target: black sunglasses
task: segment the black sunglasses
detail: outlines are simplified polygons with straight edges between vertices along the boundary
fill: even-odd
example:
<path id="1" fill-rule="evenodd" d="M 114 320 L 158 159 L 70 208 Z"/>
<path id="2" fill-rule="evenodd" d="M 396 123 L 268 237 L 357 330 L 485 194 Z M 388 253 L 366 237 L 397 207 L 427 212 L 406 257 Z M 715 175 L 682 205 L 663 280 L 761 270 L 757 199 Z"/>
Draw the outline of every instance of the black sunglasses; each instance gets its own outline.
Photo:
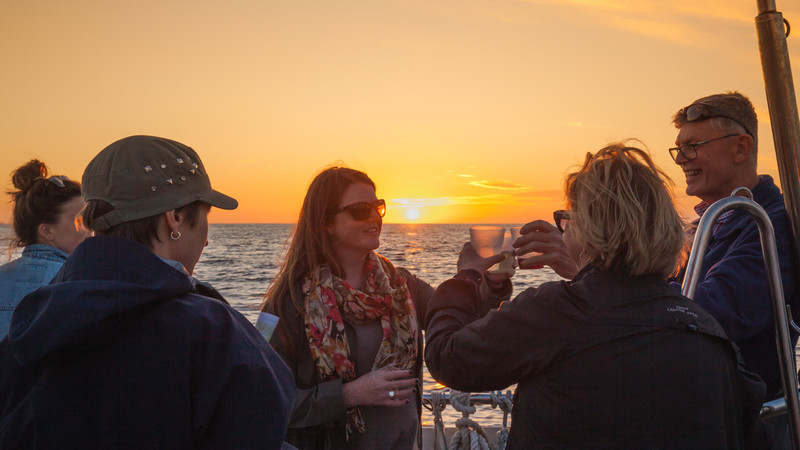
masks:
<path id="1" fill-rule="evenodd" d="M 329 213 L 331 216 L 345 211 L 349 213 L 353 219 L 357 221 L 365 221 L 369 219 L 373 211 L 377 212 L 380 217 L 384 217 L 386 212 L 385 199 L 380 199 L 374 202 L 360 202 L 347 205 Z"/>
<path id="2" fill-rule="evenodd" d="M 743 127 L 747 134 L 753 137 L 753 135 L 747 126 L 746 126 L 737 119 L 726 113 L 721 111 L 713 106 L 702 103 L 696 103 L 680 109 L 678 115 L 681 116 L 685 116 L 687 122 L 691 122 L 700 121 L 717 117 L 724 117 L 733 121 Z"/>
<path id="3" fill-rule="evenodd" d="M 564 233 L 567 226 L 571 217 L 571 211 L 567 210 L 556 210 L 553 214 L 556 226 L 561 233 Z"/>

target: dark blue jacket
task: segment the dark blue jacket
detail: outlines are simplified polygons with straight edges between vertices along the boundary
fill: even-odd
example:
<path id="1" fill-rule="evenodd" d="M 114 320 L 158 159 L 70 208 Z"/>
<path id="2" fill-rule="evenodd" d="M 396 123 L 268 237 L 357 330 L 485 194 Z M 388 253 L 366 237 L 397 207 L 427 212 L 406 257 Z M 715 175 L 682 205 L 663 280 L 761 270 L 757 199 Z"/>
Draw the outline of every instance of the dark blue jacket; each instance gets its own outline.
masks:
<path id="1" fill-rule="evenodd" d="M 694 300 L 714 317 L 721 325 L 730 339 L 738 345 L 747 368 L 761 376 L 767 384 L 767 400 L 781 396 L 782 388 L 775 339 L 775 333 L 770 294 L 757 226 L 749 214 L 741 210 L 736 210 L 728 220 L 712 237 L 705 256 Z M 761 181 L 752 191 L 756 202 L 764 208 L 771 220 L 775 233 L 785 299 L 792 307 L 796 318 L 800 312 L 800 291 L 797 286 L 800 265 L 782 195 L 770 176 L 763 176 Z M 792 347 L 797 343 L 798 335 L 792 332 Z M 684 275 L 683 270 L 676 281 L 682 282 Z"/>
<path id="2" fill-rule="evenodd" d="M 79 246 L 50 285 L 40 288 L 24 298 L 13 315 L 9 336 L 0 342 L 0 448 L 280 448 L 296 393 L 291 372 L 254 327 L 210 288 L 195 287 L 186 274 L 171 267 L 146 248 L 129 240 L 110 237 L 93 237 Z"/>

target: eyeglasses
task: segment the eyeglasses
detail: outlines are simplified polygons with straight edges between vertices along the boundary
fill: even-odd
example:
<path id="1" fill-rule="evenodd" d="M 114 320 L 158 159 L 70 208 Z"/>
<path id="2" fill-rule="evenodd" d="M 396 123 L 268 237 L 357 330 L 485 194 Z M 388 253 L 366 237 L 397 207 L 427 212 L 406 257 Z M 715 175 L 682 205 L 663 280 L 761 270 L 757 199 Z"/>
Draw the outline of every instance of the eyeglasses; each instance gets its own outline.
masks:
<path id="1" fill-rule="evenodd" d="M 65 188 L 66 186 L 67 185 L 63 182 L 68 180 L 68 177 L 61 175 L 57 175 L 59 176 L 54 176 L 47 178 L 47 180 L 55 185 L 60 188 Z"/>
<path id="2" fill-rule="evenodd" d="M 741 136 L 741 134 L 735 133 L 691 144 L 685 144 L 679 147 L 674 147 L 668 149 L 673 160 L 677 162 L 677 157 L 679 153 L 688 161 L 694 160 L 697 156 L 697 148 L 702 145 L 718 140 L 736 136 Z"/>
<path id="3" fill-rule="evenodd" d="M 571 210 L 556 210 L 553 214 L 556 226 L 561 233 L 564 233 L 567 226 L 571 217 Z"/>
<path id="4" fill-rule="evenodd" d="M 373 211 L 377 212 L 380 217 L 384 217 L 386 212 L 385 199 L 380 199 L 374 202 L 360 202 L 347 205 L 329 213 L 331 216 L 345 211 L 349 213 L 353 220 L 358 221 L 365 221 L 369 219 Z"/>
<path id="5" fill-rule="evenodd" d="M 678 116 L 685 115 L 686 121 L 691 122 L 700 121 L 717 117 L 724 117 L 733 121 L 743 127 L 747 134 L 752 137 L 753 135 L 748 128 L 739 120 L 729 115 L 710 105 L 702 103 L 696 103 L 683 108 L 678 112 Z"/>

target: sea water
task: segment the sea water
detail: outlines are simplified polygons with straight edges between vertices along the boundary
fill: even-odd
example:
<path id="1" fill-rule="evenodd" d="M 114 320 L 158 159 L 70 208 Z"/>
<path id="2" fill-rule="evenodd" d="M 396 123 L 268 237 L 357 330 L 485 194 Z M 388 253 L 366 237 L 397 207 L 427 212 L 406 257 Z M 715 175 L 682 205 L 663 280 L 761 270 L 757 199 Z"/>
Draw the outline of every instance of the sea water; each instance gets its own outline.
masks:
<path id="1" fill-rule="evenodd" d="M 260 305 L 267 286 L 277 272 L 293 225 L 285 224 L 211 224 L 209 234 L 209 242 L 195 270 L 195 275 L 198 279 L 209 282 L 239 311 L 253 323 L 257 322 Z M 420 279 L 435 287 L 455 274 L 458 254 L 465 242 L 469 241 L 469 224 L 385 224 L 381 236 L 381 245 L 377 252 L 389 259 L 393 264 L 407 268 Z M 514 295 L 529 287 L 560 279 L 550 268 L 531 270 L 517 270 L 513 278 Z M 479 405 L 472 418 L 483 426 L 501 426 L 503 417 L 502 412 L 487 405 Z M 426 393 L 441 388 L 424 368 L 423 387 Z M 448 406 L 442 414 L 446 425 L 452 426 L 460 414 Z M 434 419 L 428 410 L 423 409 L 423 424 L 432 424 Z M 517 224 L 503 224 L 507 227 Z"/>
<path id="2" fill-rule="evenodd" d="M 199 279 L 210 283 L 227 299 L 232 306 L 254 324 L 258 319 L 260 305 L 267 287 L 278 271 L 293 225 L 289 224 L 210 224 L 209 244 L 205 249 L 193 274 Z M 397 265 L 408 269 L 419 278 L 435 287 L 455 274 L 458 254 L 465 242 L 469 241 L 469 224 L 385 224 L 381 236 L 381 245 L 378 252 Z M 534 270 L 517 270 L 513 278 L 515 295 L 528 287 L 560 279 L 551 269 L 545 268 Z M 483 426 L 501 426 L 503 417 L 502 412 L 487 405 L 477 405 L 477 412 L 471 417 Z M 423 369 L 423 389 L 428 393 L 441 388 L 430 376 L 427 369 Z M 442 413 L 446 425 L 451 426 L 462 416 L 449 406 Z M 433 417 L 427 409 L 423 409 L 423 423 L 429 425 L 433 423 Z M 8 225 L 0 225 L 0 237 L 9 237 L 12 231 Z M 9 256 L 4 253 L 0 258 L 0 264 L 7 262 Z M 11 254 L 12 259 L 19 256 L 20 249 Z"/>
<path id="3" fill-rule="evenodd" d="M 210 224 L 209 245 L 204 251 L 195 271 L 197 277 L 214 285 L 231 304 L 235 308 L 254 324 L 258 318 L 260 304 L 267 286 L 277 272 L 292 226 L 288 224 Z M 457 255 L 464 243 L 469 240 L 469 224 L 386 224 L 383 229 L 379 251 L 396 265 L 406 267 L 421 279 L 435 286 L 455 274 Z M 528 287 L 537 286 L 542 283 L 562 279 L 548 268 L 532 270 L 517 270 L 513 278 L 515 295 Z M 487 406 L 477 405 L 477 412 L 471 417 L 483 426 L 502 426 L 502 413 Z M 423 385 L 426 393 L 441 388 L 424 368 Z M 448 406 L 442 414 L 445 424 L 451 426 L 461 415 Z M 0 237 L 9 237 L 12 229 L 7 225 L 0 223 Z M 423 423 L 429 425 L 433 423 L 432 414 L 423 408 Z M 0 264 L 7 262 L 10 257 L 4 252 L 0 259 Z M 10 259 L 18 257 L 21 250 L 16 250 L 11 253 Z M 800 366 L 800 347 L 794 351 Z M 505 224 L 506 227 L 519 224 Z"/>

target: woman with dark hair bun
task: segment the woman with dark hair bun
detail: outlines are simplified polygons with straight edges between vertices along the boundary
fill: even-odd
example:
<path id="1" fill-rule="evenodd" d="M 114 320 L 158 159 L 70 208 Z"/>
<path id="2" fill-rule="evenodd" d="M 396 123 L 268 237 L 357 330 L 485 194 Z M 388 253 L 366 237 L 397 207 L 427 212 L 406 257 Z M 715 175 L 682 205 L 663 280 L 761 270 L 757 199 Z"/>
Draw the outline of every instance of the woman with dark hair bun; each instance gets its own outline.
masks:
<path id="1" fill-rule="evenodd" d="M 0 340 L 7 334 L 11 316 L 19 301 L 27 294 L 40 286 L 48 284 L 58 271 L 67 257 L 89 233 L 79 223 L 78 217 L 85 204 L 81 196 L 81 185 L 61 175 L 48 176 L 48 168 L 43 162 L 34 159 L 15 170 L 11 175 L 15 190 L 10 192 L 13 204 L 13 223 L 14 235 L 8 249 L 20 247 L 24 249 L 20 258 L 0 266 Z"/>

